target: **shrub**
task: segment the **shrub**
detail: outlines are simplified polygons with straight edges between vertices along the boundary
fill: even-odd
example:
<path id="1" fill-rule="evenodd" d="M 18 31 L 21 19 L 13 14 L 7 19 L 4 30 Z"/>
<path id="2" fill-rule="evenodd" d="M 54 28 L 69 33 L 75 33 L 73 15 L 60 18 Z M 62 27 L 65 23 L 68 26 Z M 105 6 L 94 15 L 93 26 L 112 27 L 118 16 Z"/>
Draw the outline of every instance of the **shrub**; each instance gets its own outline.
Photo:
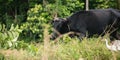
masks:
<path id="1" fill-rule="evenodd" d="M 13 47 L 16 45 L 16 41 L 18 40 L 19 35 L 22 30 L 20 28 L 19 30 L 18 24 L 15 28 L 13 25 L 14 24 L 12 24 L 10 29 L 8 31 L 7 28 L 6 29 L 4 24 L 2 24 L 4 25 L 0 24 L 0 48 L 6 48 L 4 49 L 8 48 Z"/>

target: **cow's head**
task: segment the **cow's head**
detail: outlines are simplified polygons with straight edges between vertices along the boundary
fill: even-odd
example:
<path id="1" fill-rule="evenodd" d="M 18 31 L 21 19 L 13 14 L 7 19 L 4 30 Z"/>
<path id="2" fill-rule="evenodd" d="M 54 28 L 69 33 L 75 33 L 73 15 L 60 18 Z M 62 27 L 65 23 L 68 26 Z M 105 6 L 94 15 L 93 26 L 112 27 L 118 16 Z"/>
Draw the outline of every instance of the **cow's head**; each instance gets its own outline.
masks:
<path id="1" fill-rule="evenodd" d="M 53 28 L 53 32 L 51 36 L 51 39 L 54 40 L 55 39 L 62 34 L 63 34 L 69 31 L 68 28 L 67 23 L 68 25 L 68 21 L 66 19 L 60 18 L 54 18 L 54 20 L 52 22 Z"/>

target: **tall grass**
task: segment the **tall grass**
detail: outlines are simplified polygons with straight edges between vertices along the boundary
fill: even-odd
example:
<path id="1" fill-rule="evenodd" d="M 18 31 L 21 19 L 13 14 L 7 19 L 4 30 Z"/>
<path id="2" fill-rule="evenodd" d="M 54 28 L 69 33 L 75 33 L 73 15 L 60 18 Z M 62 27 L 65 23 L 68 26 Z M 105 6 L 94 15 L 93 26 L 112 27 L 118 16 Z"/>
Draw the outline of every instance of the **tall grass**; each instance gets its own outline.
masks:
<path id="1" fill-rule="evenodd" d="M 38 48 L 39 50 L 36 55 L 33 55 L 35 56 L 29 54 L 27 51 L 23 50 L 18 50 L 20 51 L 14 50 L 1 50 L 1 52 L 0 50 L 1 54 L 3 54 L 5 59 L 8 60 L 42 60 L 40 59 L 45 60 L 81 60 L 79 59 L 88 60 L 113 60 L 113 56 L 114 58 L 113 53 L 111 51 L 106 48 L 105 43 L 106 42 L 99 41 L 102 39 L 96 38 L 92 38 L 86 39 L 88 38 L 83 39 L 83 41 L 81 42 L 77 39 L 73 38 L 75 39 L 70 39 L 70 41 L 68 42 L 59 41 L 58 43 L 49 42 L 50 44 L 48 48 L 45 48 L 45 46 L 40 44 L 38 44 L 39 46 Z M 119 52 L 115 52 L 116 55 L 115 58 L 119 60 L 120 59 Z"/>
<path id="2" fill-rule="evenodd" d="M 80 39 L 75 38 L 71 38 L 67 36 L 69 35 L 65 35 L 56 42 L 58 43 L 56 43 L 53 41 L 49 41 L 49 34 L 46 26 L 44 33 L 44 41 L 45 42 L 36 44 L 36 46 L 38 49 L 38 50 L 35 55 L 31 55 L 30 53 L 25 50 L 5 50 L 1 49 L 0 52 L 0 60 L 113 60 L 115 59 L 120 60 L 120 55 L 119 55 L 120 53 L 118 52 L 111 53 L 113 52 L 109 50 L 106 47 L 105 42 L 101 41 L 103 39 L 108 38 L 108 36 L 106 36 L 102 38 L 100 37 L 96 38 L 94 37 L 90 38 L 86 38 L 86 37 L 82 39 L 84 40 L 80 41 L 78 40 Z"/>

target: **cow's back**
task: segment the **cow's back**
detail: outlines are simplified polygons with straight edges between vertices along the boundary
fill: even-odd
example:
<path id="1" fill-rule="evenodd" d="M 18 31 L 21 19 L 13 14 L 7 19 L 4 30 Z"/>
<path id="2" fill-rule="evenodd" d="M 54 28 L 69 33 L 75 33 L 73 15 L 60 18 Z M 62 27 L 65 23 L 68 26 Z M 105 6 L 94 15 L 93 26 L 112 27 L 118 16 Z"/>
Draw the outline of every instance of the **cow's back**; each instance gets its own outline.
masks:
<path id="1" fill-rule="evenodd" d="M 87 33 L 91 35 L 94 34 L 101 34 L 106 27 L 108 24 L 109 26 L 110 21 L 112 20 L 111 13 L 109 10 L 92 10 L 88 11 L 81 11 L 77 12 L 68 18 L 68 19 L 70 22 L 70 26 L 72 31 L 79 31 L 77 32 L 81 31 L 86 30 L 89 32 Z"/>

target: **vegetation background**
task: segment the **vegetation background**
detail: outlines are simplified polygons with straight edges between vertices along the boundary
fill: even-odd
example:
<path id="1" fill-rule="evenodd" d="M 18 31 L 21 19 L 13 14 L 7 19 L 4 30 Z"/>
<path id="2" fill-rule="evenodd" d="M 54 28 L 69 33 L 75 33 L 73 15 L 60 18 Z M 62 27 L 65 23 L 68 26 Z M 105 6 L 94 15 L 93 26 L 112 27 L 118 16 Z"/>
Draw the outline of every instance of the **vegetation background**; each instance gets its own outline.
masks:
<path id="1" fill-rule="evenodd" d="M 80 41 L 76 38 L 71 38 L 65 35 L 65 36 L 58 41 L 58 43 L 54 43 L 53 41 L 49 41 L 49 35 L 51 32 L 51 22 L 55 14 L 57 13 L 58 17 L 65 18 L 69 16 L 75 12 L 81 10 L 85 10 L 85 0 L 0 0 L 0 60 L 43 60 L 86 60 L 107 60 L 120 59 L 119 52 L 117 53 L 113 53 L 107 49 L 106 50 L 105 43 L 101 41 L 101 37 L 97 38 L 94 37 L 90 38 L 84 38 L 82 42 L 78 42 Z M 120 9 L 120 0 L 89 0 L 89 9 L 102 9 L 111 8 Z M 107 38 L 108 36 L 107 37 L 105 36 L 104 38 Z"/>

